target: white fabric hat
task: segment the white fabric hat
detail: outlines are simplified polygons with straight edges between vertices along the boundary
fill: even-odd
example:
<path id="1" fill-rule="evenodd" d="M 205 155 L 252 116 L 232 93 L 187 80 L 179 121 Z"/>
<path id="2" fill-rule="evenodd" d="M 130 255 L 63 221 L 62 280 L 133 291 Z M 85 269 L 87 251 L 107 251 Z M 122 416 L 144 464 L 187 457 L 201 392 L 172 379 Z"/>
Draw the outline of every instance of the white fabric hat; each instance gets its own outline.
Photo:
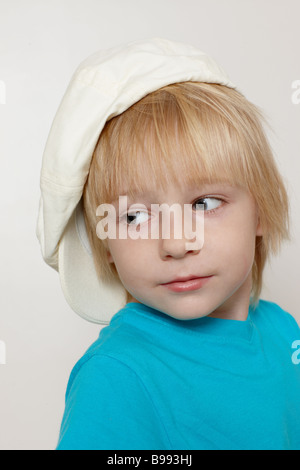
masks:
<path id="1" fill-rule="evenodd" d="M 120 114 L 149 93 L 169 84 L 190 81 L 214 83 L 234 88 L 224 71 L 207 55 L 192 46 L 163 39 L 156 38 L 148 41 L 133 42 L 123 46 L 95 53 L 83 62 L 76 70 L 67 89 L 54 119 L 44 151 L 40 182 L 41 194 L 37 228 L 37 234 L 41 247 L 43 258 L 50 266 L 59 271 L 63 292 L 72 309 L 82 317 L 94 323 L 108 324 L 113 314 L 125 304 L 125 291 L 120 283 L 110 284 L 100 282 L 95 271 L 83 216 L 81 200 L 84 186 L 88 175 L 92 155 L 100 134 L 106 122 L 113 117 Z"/>

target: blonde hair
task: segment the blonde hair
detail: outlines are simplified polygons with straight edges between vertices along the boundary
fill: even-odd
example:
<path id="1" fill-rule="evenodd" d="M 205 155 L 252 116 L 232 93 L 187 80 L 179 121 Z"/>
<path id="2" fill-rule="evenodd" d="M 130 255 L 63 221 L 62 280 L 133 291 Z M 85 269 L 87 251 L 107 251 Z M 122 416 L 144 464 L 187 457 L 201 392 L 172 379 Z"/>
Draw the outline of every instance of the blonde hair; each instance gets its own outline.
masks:
<path id="1" fill-rule="evenodd" d="M 143 191 L 148 185 L 163 188 L 171 181 L 179 185 L 200 184 L 207 182 L 225 181 L 235 185 L 239 185 L 249 190 L 257 204 L 263 235 L 256 238 L 255 257 L 252 270 L 252 292 L 251 303 L 255 306 L 261 293 L 263 269 L 270 253 L 276 253 L 283 239 L 289 239 L 288 198 L 282 179 L 279 173 L 263 128 L 265 122 L 261 111 L 236 90 L 220 85 L 192 82 L 186 82 L 169 85 L 146 96 L 123 113 L 107 122 L 96 145 L 83 195 L 85 219 L 92 248 L 97 271 L 102 280 L 107 281 L 118 276 L 115 266 L 107 261 L 107 247 L 105 241 L 99 239 L 96 234 L 96 226 L 99 221 L 96 216 L 96 208 L 101 204 L 110 202 L 118 197 L 125 185 L 129 196 L 136 191 Z M 131 295 L 127 292 L 127 301 L 131 301 Z"/>

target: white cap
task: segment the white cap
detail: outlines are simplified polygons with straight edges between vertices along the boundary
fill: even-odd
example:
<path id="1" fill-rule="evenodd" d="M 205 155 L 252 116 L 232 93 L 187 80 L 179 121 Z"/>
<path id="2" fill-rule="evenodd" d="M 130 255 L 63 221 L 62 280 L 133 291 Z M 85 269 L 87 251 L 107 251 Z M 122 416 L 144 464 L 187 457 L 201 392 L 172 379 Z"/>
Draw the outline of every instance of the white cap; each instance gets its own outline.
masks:
<path id="1" fill-rule="evenodd" d="M 148 41 L 133 42 L 113 49 L 100 51 L 87 58 L 76 70 L 67 89 L 54 119 L 44 151 L 40 182 L 41 194 L 37 228 L 37 234 L 41 247 L 43 258 L 52 267 L 59 271 L 63 292 L 72 309 L 82 317 L 95 323 L 108 324 L 114 313 L 124 306 L 126 301 L 125 290 L 119 281 L 108 284 L 100 281 L 96 273 L 84 221 L 81 202 L 84 185 L 88 175 L 93 152 L 105 123 L 115 116 L 120 114 L 148 94 L 169 84 L 190 81 L 220 84 L 231 88 L 235 87 L 221 68 L 209 56 L 192 46 L 163 39 L 156 38 Z"/>

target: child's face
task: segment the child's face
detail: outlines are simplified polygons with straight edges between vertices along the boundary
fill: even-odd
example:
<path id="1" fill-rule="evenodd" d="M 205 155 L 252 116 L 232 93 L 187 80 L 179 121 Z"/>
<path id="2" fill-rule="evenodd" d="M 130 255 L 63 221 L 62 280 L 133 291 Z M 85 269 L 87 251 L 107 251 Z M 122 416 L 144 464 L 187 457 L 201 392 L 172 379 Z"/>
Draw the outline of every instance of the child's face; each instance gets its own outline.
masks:
<path id="1" fill-rule="evenodd" d="M 148 199 L 146 193 L 133 200 L 128 199 L 128 206 L 132 204 L 141 204 L 149 208 L 149 212 L 139 214 L 135 218 L 131 210 L 128 222 L 141 223 L 141 227 L 150 224 L 150 205 L 166 203 L 170 206 L 175 203 L 180 204 L 183 210 L 185 204 L 205 203 L 204 214 L 204 243 L 201 249 L 187 249 L 186 242 L 192 240 L 174 238 L 171 224 L 170 237 L 157 239 L 133 239 L 129 237 L 125 239 L 108 239 L 109 261 L 114 263 L 124 287 L 129 291 L 135 300 L 178 319 L 194 319 L 209 315 L 232 319 L 243 320 L 247 318 L 251 285 L 251 273 L 255 252 L 255 240 L 257 235 L 262 235 L 254 199 L 249 192 L 239 187 L 234 187 L 224 183 L 216 183 L 193 188 L 187 187 L 182 189 L 170 184 L 164 191 L 155 191 L 154 196 Z M 206 279 L 182 282 L 166 285 L 178 278 L 192 278 L 206 278 Z M 118 200 L 114 204 L 118 212 Z"/>

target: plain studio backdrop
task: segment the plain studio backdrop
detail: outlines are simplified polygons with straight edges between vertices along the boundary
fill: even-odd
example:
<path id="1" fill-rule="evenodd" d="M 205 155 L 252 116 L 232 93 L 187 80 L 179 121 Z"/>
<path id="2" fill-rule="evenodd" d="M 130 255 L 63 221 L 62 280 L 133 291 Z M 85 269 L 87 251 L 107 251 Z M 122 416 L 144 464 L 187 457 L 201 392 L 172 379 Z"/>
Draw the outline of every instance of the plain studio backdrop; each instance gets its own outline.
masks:
<path id="1" fill-rule="evenodd" d="M 0 340 L 2 355 L 6 350 L 6 364 L 0 364 L 0 449 L 55 449 L 64 405 L 64 394 L 71 368 L 98 335 L 101 327 L 87 322 L 73 313 L 63 297 L 57 273 L 43 262 L 35 233 L 39 198 L 39 177 L 43 150 L 53 118 L 64 92 L 77 65 L 93 52 L 134 40 L 161 37 L 192 44 L 213 56 L 247 98 L 262 108 L 273 130 L 268 132 L 280 170 L 287 184 L 290 199 L 292 219 L 292 241 L 284 245 L 280 253 L 266 269 L 263 298 L 277 302 L 300 322 L 299 301 L 300 217 L 300 157 L 300 57 L 299 0 L 95 0 L 0 0 L 0 131 L 1 251 Z"/>

